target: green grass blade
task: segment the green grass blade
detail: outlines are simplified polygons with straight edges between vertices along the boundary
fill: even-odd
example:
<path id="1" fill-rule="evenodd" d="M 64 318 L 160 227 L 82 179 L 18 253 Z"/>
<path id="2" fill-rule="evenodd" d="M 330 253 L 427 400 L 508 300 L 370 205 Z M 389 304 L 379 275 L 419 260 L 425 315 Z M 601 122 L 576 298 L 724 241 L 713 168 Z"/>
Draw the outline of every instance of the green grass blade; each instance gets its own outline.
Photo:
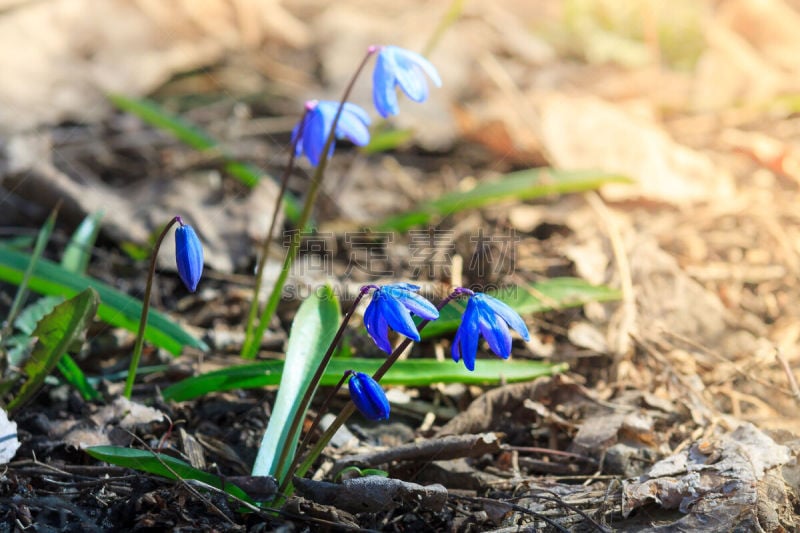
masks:
<path id="1" fill-rule="evenodd" d="M 590 302 L 600 302 L 615 301 L 621 298 L 620 291 L 603 285 L 595 286 L 579 278 L 563 277 L 554 278 L 526 286 L 510 286 L 494 291 L 489 289 L 488 293 L 506 303 L 522 315 L 580 306 Z M 420 334 L 423 339 L 430 338 L 455 331 L 460 323 L 465 306 L 464 302 L 456 299 L 441 310 L 439 319 L 428 324 Z"/>
<path id="2" fill-rule="evenodd" d="M 251 187 L 260 181 L 263 173 L 255 166 L 235 160 L 224 152 L 217 141 L 200 128 L 177 116 L 171 114 L 153 101 L 145 99 L 135 99 L 116 94 L 111 94 L 107 97 L 118 109 L 137 116 L 143 121 L 172 135 L 177 139 L 193 149 L 200 151 L 216 150 L 225 161 L 224 170 L 244 184 Z M 290 194 L 286 194 L 283 200 L 285 215 L 291 221 L 296 223 L 301 211 L 301 206 L 298 200 Z"/>
<path id="3" fill-rule="evenodd" d="M 1 337 L 10 330 L 11 326 L 19 313 L 21 309 L 28 292 L 30 279 L 37 263 L 40 259 L 54 228 L 55 222 L 57 215 L 57 208 L 50 215 L 38 233 L 32 254 L 31 254 L 23 275 L 19 281 L 17 291 L 8 313 Z"/>
<path id="4" fill-rule="evenodd" d="M 85 401 L 98 401 L 102 400 L 102 396 L 91 384 L 86 377 L 82 370 L 74 359 L 70 355 L 65 353 L 57 363 L 57 368 L 67 382 L 71 384 L 81 395 Z"/>
<path id="5" fill-rule="evenodd" d="M 58 295 L 69 298 L 89 287 L 93 288 L 99 293 L 101 301 L 97 315 L 104 321 L 114 326 L 121 327 L 133 332 L 137 331 L 141 308 L 141 302 L 95 279 L 72 273 L 56 264 L 41 258 L 36 264 L 29 281 L 30 289 L 43 295 Z M 145 336 L 149 342 L 166 350 L 173 354 L 179 354 L 184 346 L 193 347 L 204 351 L 208 349 L 205 343 L 186 332 L 177 324 L 161 313 L 151 309 Z M 0 280 L 17 284 L 21 282 L 26 268 L 30 261 L 30 256 L 0 244 Z"/>
<path id="6" fill-rule="evenodd" d="M 62 256 L 61 264 L 65 269 L 75 273 L 82 274 L 86 272 L 91 256 L 91 251 L 95 243 L 100 230 L 100 223 L 103 216 L 103 211 L 97 211 L 84 218 L 84 219 L 73 234 Z"/>
<path id="7" fill-rule="evenodd" d="M 497 180 L 481 182 L 469 191 L 448 193 L 436 199 L 423 203 L 414 210 L 391 217 L 378 224 L 378 229 L 385 230 L 404 231 L 412 227 L 431 223 L 438 218 L 445 217 L 463 210 L 477 208 L 509 200 L 529 200 L 556 194 L 580 192 L 596 189 L 608 183 L 632 183 L 631 179 L 621 175 L 594 171 L 567 171 L 548 168 L 539 168 L 520 171 L 509 174 Z"/>
<path id="8" fill-rule="evenodd" d="M 331 287 L 327 285 L 315 292 L 302 303 L 293 321 L 286 352 L 286 366 L 290 371 L 282 373 L 278 392 L 253 470 L 253 475 L 272 475 L 281 480 L 285 475 L 289 465 L 284 465 L 281 472 L 275 472 L 279 456 L 284 447 L 290 447 L 287 457 L 294 457 L 300 428 L 291 428 L 290 424 L 302 401 L 304 395 L 311 385 L 310 381 L 322 360 L 327 349 L 333 340 L 340 323 L 340 311 L 338 301 Z"/>
<path id="9" fill-rule="evenodd" d="M 388 385 L 422 386 L 436 383 L 460 383 L 480 385 L 496 384 L 504 380 L 508 382 L 529 381 L 538 377 L 566 371 L 567 365 L 525 360 L 503 360 L 489 358 L 479 360 L 474 372 L 469 372 L 463 365 L 448 361 L 441 362 L 430 359 L 413 359 L 397 361 L 382 379 L 381 384 Z M 240 389 L 247 389 L 278 385 L 284 368 L 284 361 L 273 360 L 230 367 L 186 379 L 162 390 L 165 400 L 186 401 L 209 393 Z M 349 358 L 332 360 L 321 381 L 322 386 L 333 386 L 340 380 L 344 372 L 352 369 L 372 374 L 384 361 L 380 359 Z"/>
<path id="10" fill-rule="evenodd" d="M 99 296 L 94 289 L 89 288 L 74 297 L 58 305 L 47 315 L 39 321 L 32 335 L 38 339 L 30 358 L 23 367 L 27 378 L 18 393 L 8 405 L 8 411 L 12 411 L 20 407 L 32 398 L 55 367 L 63 354 L 74 348 L 76 344 L 81 343 L 85 332 L 96 313 L 99 303 Z"/>
<path id="11" fill-rule="evenodd" d="M 157 475 L 172 480 L 196 480 L 223 491 L 241 500 L 252 504 L 255 503 L 243 490 L 229 482 L 223 480 L 218 476 L 202 471 L 179 459 L 163 454 L 137 449 L 114 446 L 93 446 L 85 449 L 86 453 L 97 459 L 111 464 Z"/>

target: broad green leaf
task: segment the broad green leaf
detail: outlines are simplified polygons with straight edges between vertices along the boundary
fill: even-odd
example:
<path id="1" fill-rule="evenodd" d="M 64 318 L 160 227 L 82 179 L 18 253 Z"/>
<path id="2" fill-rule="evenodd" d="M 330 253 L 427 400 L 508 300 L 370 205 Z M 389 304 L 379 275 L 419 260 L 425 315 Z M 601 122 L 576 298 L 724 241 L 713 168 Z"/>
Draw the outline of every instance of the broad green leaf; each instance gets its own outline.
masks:
<path id="1" fill-rule="evenodd" d="M 21 332 L 29 336 L 33 333 L 39 321 L 53 310 L 55 306 L 63 302 L 64 298 L 60 296 L 45 296 L 37 300 L 33 303 L 27 306 L 19 315 L 14 323 L 15 328 Z"/>
<path id="2" fill-rule="evenodd" d="M 40 259 L 36 264 L 29 282 L 30 289 L 44 295 L 58 295 L 68 298 L 92 286 L 99 294 L 101 302 L 97 312 L 100 318 L 113 326 L 122 327 L 134 332 L 137 330 L 141 309 L 141 302 L 95 279 L 69 272 L 58 265 L 45 259 Z M 159 312 L 151 309 L 145 334 L 145 338 L 150 342 L 174 354 L 179 354 L 183 346 L 190 346 L 204 351 L 208 349 L 205 343 L 186 332 L 178 325 Z M 0 280 L 15 284 L 19 284 L 30 261 L 30 256 L 0 244 Z"/>
<path id="3" fill-rule="evenodd" d="M 604 285 L 596 286 L 578 278 L 562 277 L 534 283 L 528 286 L 511 286 L 496 290 L 489 290 L 488 293 L 506 303 L 522 315 L 581 306 L 590 302 L 601 302 L 614 301 L 621 298 L 621 293 L 617 290 Z M 441 310 L 439 319 L 428 324 L 420 334 L 423 339 L 437 336 L 455 331 L 460 323 L 466 305 L 462 300 L 455 300 Z"/>
<path id="4" fill-rule="evenodd" d="M 168 455 L 137 449 L 114 446 L 95 446 L 84 449 L 88 454 L 96 459 L 112 464 L 157 475 L 172 480 L 196 480 L 223 491 L 243 501 L 250 503 L 255 503 L 243 490 L 227 481 L 223 481 L 220 477 L 200 470 L 181 460 Z"/>
<path id="5" fill-rule="evenodd" d="M 96 313 L 100 298 L 94 289 L 88 288 L 78 295 L 56 306 L 53 311 L 40 320 L 33 334 L 38 340 L 29 359 L 24 366 L 26 380 L 18 393 L 8 405 L 8 410 L 13 411 L 30 400 L 56 365 L 63 354 L 74 348 L 75 344 L 81 344 L 84 333 Z"/>
<path id="6" fill-rule="evenodd" d="M 548 375 L 566 370 L 567 366 L 536 361 L 520 360 L 505 361 L 494 358 L 483 358 L 478 361 L 475 371 L 470 372 L 462 365 L 449 360 L 441 362 L 431 359 L 410 359 L 397 361 L 380 381 L 385 385 L 421 386 L 436 383 L 460 383 L 480 385 L 489 385 L 498 383 L 502 380 L 509 382 L 529 381 L 541 376 Z M 279 385 L 284 366 L 284 361 L 271 360 L 262 362 L 230 367 L 189 378 L 164 389 L 162 393 L 165 400 L 184 401 L 199 397 L 211 392 Z M 375 372 L 384 361 L 380 359 L 349 358 L 332 360 L 322 378 L 321 386 L 335 386 L 347 370 L 355 370 L 371 374 Z"/>
<path id="7" fill-rule="evenodd" d="M 404 231 L 415 226 L 428 224 L 438 218 L 445 217 L 460 211 L 481 207 L 509 200 L 529 200 L 556 194 L 580 192 L 596 189 L 608 183 L 632 183 L 631 179 L 621 175 L 595 171 L 567 171 L 548 168 L 538 168 L 511 173 L 497 180 L 481 182 L 473 188 L 463 192 L 459 191 L 446 194 L 436 199 L 425 202 L 413 210 L 389 218 L 378 225 L 379 230 L 387 230 Z"/>
<path id="8" fill-rule="evenodd" d="M 226 172 L 251 188 L 260 181 L 263 173 L 255 166 L 237 161 L 224 153 L 218 142 L 200 128 L 177 116 L 171 114 L 152 100 L 130 98 L 117 94 L 112 94 L 107 96 L 115 106 L 121 110 L 135 115 L 145 122 L 169 133 L 177 139 L 192 148 L 199 151 L 216 151 L 225 161 L 224 168 Z M 283 199 L 284 211 L 288 219 L 295 223 L 298 219 L 301 209 L 300 204 L 297 199 L 287 193 Z"/>
<path id="9" fill-rule="evenodd" d="M 289 426 L 306 392 L 311 385 L 310 381 L 319 365 L 327 349 L 333 340 L 340 324 L 340 311 L 338 301 L 331 287 L 327 285 L 315 292 L 301 304 L 293 321 L 287 347 L 285 362 L 288 372 L 282 372 L 278 392 L 253 470 L 253 475 L 272 475 L 281 480 L 290 466 L 285 464 L 280 473 L 275 471 L 280 451 L 289 446 L 288 457 L 293 457 L 297 444 L 300 428 L 290 428 Z"/>
<path id="10" fill-rule="evenodd" d="M 66 270 L 80 274 L 85 274 L 91 255 L 91 251 L 95 243 L 100 230 L 100 223 L 103 216 L 103 211 L 97 211 L 84 218 L 84 219 L 73 234 L 62 256 L 61 264 Z"/>
<path id="11" fill-rule="evenodd" d="M 57 212 L 57 207 L 49 216 L 45 223 L 38 233 L 34 248 L 23 274 L 19 280 L 16 294 L 9 311 L 6 320 L 6 324 L 0 336 L 1 337 L 9 332 L 13 323 L 23 304 L 28 292 L 30 279 L 38 261 L 39 261 L 54 228 Z"/>

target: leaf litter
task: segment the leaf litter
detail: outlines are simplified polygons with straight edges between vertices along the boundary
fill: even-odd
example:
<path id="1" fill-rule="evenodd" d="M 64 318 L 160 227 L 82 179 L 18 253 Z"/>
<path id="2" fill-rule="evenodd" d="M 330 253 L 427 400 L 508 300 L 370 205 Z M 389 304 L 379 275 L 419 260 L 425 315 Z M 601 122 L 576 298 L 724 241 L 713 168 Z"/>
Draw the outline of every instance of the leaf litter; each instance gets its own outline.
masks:
<path id="1" fill-rule="evenodd" d="M 395 430 L 355 420 L 347 426 L 356 447 L 329 450 L 314 476 L 332 484 L 337 466 L 359 460 L 387 471 L 393 481 L 365 481 L 402 494 L 391 510 L 338 508 L 321 487 L 288 504 L 289 516 L 236 515 L 222 498 L 87 460 L 63 430 L 84 426 L 106 409 L 88 407 L 75 392 L 49 387 L 35 399 L 36 411 L 22 410 L 14 418 L 22 445 L 0 480 L 3 520 L 67 527 L 77 522 L 105 527 L 275 528 L 284 521 L 380 529 L 477 530 L 664 530 L 796 529 L 800 486 L 796 470 L 799 390 L 794 376 L 800 357 L 799 264 L 796 101 L 800 72 L 796 65 L 798 5 L 783 0 L 686 3 L 635 2 L 626 19 L 605 16 L 619 6 L 607 0 L 570 2 L 468 4 L 431 55 L 447 82 L 427 116 L 404 115 L 399 127 L 419 127 L 416 147 L 359 160 L 343 152 L 319 209 L 320 230 L 336 234 L 531 164 L 626 173 L 639 183 L 591 193 L 444 217 L 442 227 L 454 231 L 457 275 L 468 281 L 526 283 L 569 274 L 623 289 L 623 302 L 598 303 L 529 317 L 537 355 L 570 365 L 570 373 L 518 385 L 406 388 L 420 409 L 404 411 Z M 104 243 L 146 242 L 164 207 L 206 214 L 209 202 L 218 206 L 203 236 L 216 246 L 215 275 L 237 282 L 252 264 L 247 249 L 272 205 L 270 188 L 250 193 L 227 181 L 214 161 L 192 159 L 192 151 L 129 119 L 113 115 L 102 101 L 103 71 L 84 61 L 61 83 L 72 96 L 49 108 L 52 71 L 42 62 L 41 79 L 8 77 L 42 89 L 24 94 L 27 112 L 5 118 L 1 183 L 11 208 L 1 214 L 4 226 L 32 228 L 30 217 L 43 217 L 60 196 L 70 200 L 64 211 L 74 223 L 105 203 Z M 338 87 L 353 51 L 383 39 L 420 49 L 439 18 L 423 13 L 424 3 L 345 2 L 326 10 L 312 0 L 281 5 L 282 23 L 265 32 L 247 2 L 211 2 L 232 32 L 199 23 L 191 29 L 208 47 L 184 48 L 178 56 L 152 51 L 152 64 L 128 94 L 145 95 L 177 73 L 202 65 L 211 70 L 162 86 L 156 96 L 167 102 L 186 86 L 212 95 L 228 79 L 260 78 L 280 98 L 248 108 L 239 122 L 250 123 L 252 113 L 281 118 L 299 108 L 298 84 L 310 93 Z M 141 445 L 212 464 L 222 472 L 246 475 L 275 397 L 273 391 L 220 392 L 201 399 L 148 406 L 165 418 L 123 428 L 123 412 L 98 425 L 114 445 Z M 218 299 L 183 297 L 167 282 L 159 299 L 197 329 L 235 330 L 246 295 L 214 286 Z M 272 172 L 284 158 L 267 121 L 259 138 L 232 127 L 233 105 L 224 102 L 193 107 L 227 146 L 245 146 Z M 470 236 L 483 227 L 497 233 L 518 231 L 514 268 L 494 277 L 472 265 Z M 136 394 L 147 398 L 185 374 L 232 363 L 236 340 L 204 361 L 191 356 L 144 380 Z M 125 367 L 126 338 L 100 336 L 81 361 L 90 375 Z M 140 284 L 126 257 L 99 257 L 88 271 L 108 281 Z M 497 443 L 475 455 L 440 443 L 491 433 Z M 131 2 L 136 24 L 177 19 L 145 2 Z M 0 14 L 4 26 L 59 2 L 24 3 Z M 445 489 L 445 504 L 419 505 L 413 491 L 436 482 Z M 333 270 L 342 278 L 352 251 L 334 237 Z M 270 334 L 280 341 L 297 307 L 287 302 Z M 431 358 L 449 348 L 448 339 L 433 339 L 413 354 Z M 410 237 L 404 233 L 385 245 L 388 257 L 403 257 Z M 322 81 L 299 73 L 297 57 L 304 65 L 325 64 Z M 143 200 L 132 204 L 118 177 L 127 175 Z M 360 491 L 339 484 L 333 492 L 358 503 Z M 696 48 L 680 49 L 669 32 L 674 27 Z M 246 51 L 256 41 L 271 50 L 258 59 Z M 107 45 L 113 62 L 134 56 Z M 53 125 L 67 117 L 82 124 L 67 130 Z M 0 47 L 0 65 L 8 61 L 14 47 Z M 38 139 L 22 132 L 35 126 L 46 132 Z M 423 453 L 433 442 L 451 453 Z M 386 265 L 410 275 L 408 262 Z M 305 177 L 295 176 L 292 187 L 301 193 Z M 160 363 L 162 355 L 153 350 L 148 363 Z M 520 345 L 512 357 L 531 357 Z"/>

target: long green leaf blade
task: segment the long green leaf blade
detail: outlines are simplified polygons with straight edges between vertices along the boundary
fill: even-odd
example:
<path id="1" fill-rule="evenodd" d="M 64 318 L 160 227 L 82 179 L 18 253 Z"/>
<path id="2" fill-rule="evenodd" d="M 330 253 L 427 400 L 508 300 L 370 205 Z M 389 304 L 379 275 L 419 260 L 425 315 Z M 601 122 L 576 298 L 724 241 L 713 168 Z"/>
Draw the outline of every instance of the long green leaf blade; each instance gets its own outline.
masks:
<path id="1" fill-rule="evenodd" d="M 86 453 L 99 460 L 112 464 L 157 475 L 172 480 L 182 479 L 200 481 L 208 485 L 224 491 L 240 500 L 250 503 L 255 503 L 243 490 L 229 482 L 225 482 L 218 476 L 202 471 L 179 459 L 166 455 L 143 450 L 114 446 L 93 446 L 85 449 Z"/>
<path id="2" fill-rule="evenodd" d="M 567 365 L 525 360 L 501 360 L 489 358 L 479 360 L 474 372 L 469 372 L 463 365 L 447 361 L 441 362 L 430 359 L 413 359 L 397 361 L 380 381 L 385 385 L 423 386 L 438 383 L 459 383 L 481 385 L 497 384 L 503 380 L 510 382 L 529 381 L 537 378 L 566 370 Z M 163 390 L 163 396 L 166 400 L 187 401 L 211 392 L 256 388 L 278 385 L 284 368 L 284 361 L 273 360 L 231 367 L 185 379 Z M 332 360 L 322 378 L 321 385 L 332 386 L 338 383 L 345 371 L 353 369 L 371 374 L 384 362 L 380 359 L 349 358 Z"/>
<path id="3" fill-rule="evenodd" d="M 7 316 L 5 325 L 3 328 L 3 333 L 7 332 L 19 313 L 29 290 L 29 282 L 32 274 L 48 242 L 54 228 L 57 215 L 57 208 L 51 212 L 51 213 L 43 226 L 38 233 L 32 254 L 21 278 L 18 283 L 17 291 Z"/>
<path id="4" fill-rule="evenodd" d="M 88 266 L 91 255 L 91 250 L 95 243 L 100 230 L 100 223 L 103 216 L 103 211 L 97 211 L 85 217 L 73 234 L 62 255 L 61 264 L 66 270 L 80 274 L 84 274 Z"/>
<path id="5" fill-rule="evenodd" d="M 435 218 L 447 216 L 463 210 L 482 207 L 507 200 L 529 200 L 556 194 L 561 194 L 593 190 L 610 183 L 632 183 L 631 179 L 621 175 L 589 170 L 573 171 L 558 170 L 550 168 L 524 170 L 511 173 L 497 180 L 482 182 L 469 191 L 448 193 L 436 199 L 423 203 L 414 210 L 391 217 L 378 225 L 379 229 L 384 230 L 404 231 L 412 227 L 431 223 Z"/>
<path id="6" fill-rule="evenodd" d="M 69 272 L 58 265 L 41 258 L 36 264 L 29 282 L 30 289 L 44 295 L 58 295 L 69 298 L 89 287 L 93 288 L 99 293 L 101 301 L 98 311 L 98 316 L 107 323 L 133 331 L 137 331 L 141 308 L 141 302 L 95 279 Z M 185 345 L 205 351 L 209 349 L 204 342 L 192 336 L 160 312 L 151 309 L 145 336 L 148 341 L 177 356 Z M 26 268 L 31 257 L 0 243 L 0 280 L 17 284 L 22 280 Z"/>
<path id="7" fill-rule="evenodd" d="M 282 373 L 278 392 L 253 470 L 253 475 L 272 475 L 279 479 L 285 475 L 289 465 L 285 465 L 281 472 L 275 472 L 277 460 L 283 447 L 290 447 L 287 457 L 293 457 L 297 444 L 300 428 L 289 427 L 315 372 L 338 329 L 340 318 L 340 311 L 338 301 L 331 287 L 327 285 L 315 292 L 302 303 L 294 319 L 287 346 L 285 362 L 287 371 Z"/>
<path id="8" fill-rule="evenodd" d="M 13 411 L 28 402 L 44 382 L 45 378 L 55 367 L 63 354 L 72 348 L 76 342 L 80 342 L 90 322 L 96 313 L 100 298 L 94 289 L 88 288 L 76 296 L 56 306 L 50 313 L 40 320 L 33 334 L 38 340 L 30 357 L 24 368 L 27 378 L 18 393 L 8 405 L 8 410 Z"/>

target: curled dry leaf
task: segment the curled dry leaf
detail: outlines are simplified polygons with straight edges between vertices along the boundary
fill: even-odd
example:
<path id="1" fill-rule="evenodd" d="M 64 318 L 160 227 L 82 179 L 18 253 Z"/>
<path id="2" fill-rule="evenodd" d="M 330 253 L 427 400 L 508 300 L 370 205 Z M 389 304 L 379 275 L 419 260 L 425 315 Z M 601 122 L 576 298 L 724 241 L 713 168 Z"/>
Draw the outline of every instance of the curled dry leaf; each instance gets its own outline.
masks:
<path id="1" fill-rule="evenodd" d="M 751 424 L 743 424 L 735 430 L 722 436 L 714 447 L 702 441 L 655 464 L 643 478 L 624 482 L 622 506 L 623 515 L 627 517 L 636 509 L 653 502 L 665 510 L 678 509 L 683 517 L 669 519 L 671 529 L 686 531 L 704 529 L 712 522 L 716 531 L 751 530 L 775 530 L 775 527 L 767 527 L 770 522 L 781 529 L 792 530 L 797 527 L 796 518 L 792 511 L 798 488 L 791 468 L 783 471 L 782 466 L 790 464 L 796 451 L 778 443 Z M 658 520 L 651 511 L 650 520 Z M 765 514 L 764 509 L 773 510 Z"/>

